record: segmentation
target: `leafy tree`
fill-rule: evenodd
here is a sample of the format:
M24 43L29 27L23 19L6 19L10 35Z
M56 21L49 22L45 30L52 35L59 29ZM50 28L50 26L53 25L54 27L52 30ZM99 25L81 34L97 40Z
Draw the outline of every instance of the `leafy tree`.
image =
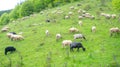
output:
M34 10L34 6L32 2L31 1L28 1L24 2L21 6L20 12L21 16L30 16L28 15L33 14Z
M18 5L14 8L16 9L14 9L9 13L10 21L14 20L20 17L20 5Z
M120 11L120 0L112 0L112 5L115 10Z
M3 25L8 23L9 21L9 17L7 13L4 13L0 18L0 24Z
M44 0L32 0L34 6L34 10L35 12L39 12L43 9L45 8Z

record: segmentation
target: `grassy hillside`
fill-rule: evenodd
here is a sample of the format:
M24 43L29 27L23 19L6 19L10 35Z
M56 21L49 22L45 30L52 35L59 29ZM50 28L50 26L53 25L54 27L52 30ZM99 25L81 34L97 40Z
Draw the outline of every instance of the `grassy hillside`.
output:
M52 8L54 9L49 9L42 11L44 12L43 14L37 13L39 14L35 14L24 20L17 20L14 22L9 23L7 26L11 28L10 29L9 31L11 32L13 31L17 33L22 32L25 39L20 41L11 41L6 35L7 32L4 32L0 33L0 59L0 67L9 67L10 65L9 57L11 60L12 67L116 67L118 66L116 65L120 65L120 52L119 54L120 48L120 36L118 35L119 36L110 37L109 30L112 27L119 27L120 29L120 24L118 20L118 18L114 19L105 19L107 18L97 16L97 13L102 12L106 13L111 14L119 14L112 10L110 2L105 3L108 5L104 6L101 6L100 2L99 1L91 0L86 0L84 1L72 3L60 7ZM65 48L62 48L62 46L61 42L64 40L68 39L74 41L73 36L76 33L70 33L68 29L72 27L73 26L79 29L80 32L86 36L87 40L88 41L82 40L81 42L78 38L76 41L82 43L86 49L85 53L81 48L79 52L78 53L75 49L74 52L70 52L69 47ZM78 23L79 19L78 18L79 14L76 12L80 9L83 9L95 16L95 19L90 20L92 19L86 18L82 19L81 21L83 21L83 26L80 26ZM11 45L15 47L20 52L15 52L11 54L9 52L7 56L4 55L4 47ZM69 11L73 12L73 14L71 18L69 19L64 19L64 16L68 14ZM58 41L56 41L55 36L58 32L59 33L62 35L63 39L61 39ZM96 25L97 31L94 33L91 32L91 27L94 25ZM49 18L51 19L55 18L56 20L56 22L50 21L52 22L47 23L45 20ZM56 14L52 13L54 12L59 9L58 8L62 9L59 11L63 11L63 14ZM45 31L48 30L49 30L50 34L48 37L45 35ZM75 10L70 10L71 5L75 7ZM78 3L81 3L82 6L77 6ZM22 66L21 65L21 59L20 54L22 57ZM3 26L0 27L1 29ZM102 8L102 11L100 9Z

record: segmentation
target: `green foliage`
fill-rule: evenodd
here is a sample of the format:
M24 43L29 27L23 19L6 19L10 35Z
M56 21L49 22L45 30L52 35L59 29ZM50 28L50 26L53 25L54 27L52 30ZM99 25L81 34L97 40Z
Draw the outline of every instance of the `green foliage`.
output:
M120 0L112 0L112 5L115 10L120 11Z
M26 0L26 1L22 3L17 5L9 14L9 18L11 22L12 21L25 16L30 16L28 15L35 13L33 12L38 12L42 11L42 10L47 8L51 8L61 5L72 2L77 1L79 0ZM1 22L6 22L2 20L1 20Z
M9 21L9 17L7 13L4 13L0 18L0 24L3 25L8 23Z
M33 2L29 1L24 2L21 6L21 8L20 12L21 16L30 16L28 15L33 14L34 10L34 7Z
M14 8L16 9L14 9L9 13L10 21L12 21L20 17L21 17L20 12L20 5L18 5Z

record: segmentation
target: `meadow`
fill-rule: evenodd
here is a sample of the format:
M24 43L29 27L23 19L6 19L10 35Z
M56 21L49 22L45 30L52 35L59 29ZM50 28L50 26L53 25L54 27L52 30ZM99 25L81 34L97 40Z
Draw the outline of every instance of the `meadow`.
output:
M113 27L119 27L120 29L120 22L118 18L119 13L113 10L110 2L106 2L106 6L101 6L100 2L98 1L90 0L86 0L84 1L76 2L61 6L49 9L43 10L44 14L38 13L36 13L32 15L28 18L24 20L16 20L15 22L11 22L5 26L10 27L9 33L13 31L17 33L22 32L23 32L24 40L18 41L11 41L6 35L7 32L1 32L0 35L0 43L1 41L0 48L0 67L119 67L120 65L120 37L119 35L111 37L110 36L109 29ZM62 48L62 41L65 40L70 40L74 41L73 36L76 33L70 33L68 29L72 27L75 27L79 29L80 33L84 34L87 40L88 41L77 39L76 42L81 42L84 46L86 49L86 51L82 51L82 48L78 53L74 48L74 52L70 52L70 51L69 47L65 48ZM80 9L83 9L95 16L95 19L84 18L80 20L83 21L83 27L78 24L79 19L78 18L79 14L76 12ZM117 14L117 18L115 19L107 19L96 14L101 12L111 14ZM12 53L8 53L8 55L4 55L4 50L6 46L14 46L17 50L16 52ZM64 17L69 11L73 12L72 18L68 19L64 19ZM59 33L61 34L63 38L58 41L57 42L55 36L58 32ZM63 13L64 14L53 14L59 7ZM91 27L95 25L96 27L97 32L93 33L91 31ZM57 21L46 22L46 19L54 19ZM46 36L45 33L46 30L49 30L50 34L49 36ZM74 10L70 10L71 5L72 6L76 7L75 8ZM77 6L80 2L81 6ZM0 26L0 28L4 27L4 26Z

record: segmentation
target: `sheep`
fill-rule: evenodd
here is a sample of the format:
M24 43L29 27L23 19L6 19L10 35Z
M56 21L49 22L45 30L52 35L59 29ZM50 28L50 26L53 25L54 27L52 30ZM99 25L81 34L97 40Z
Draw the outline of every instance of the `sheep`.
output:
M14 41L19 40L23 40L25 38L21 35L14 35L14 33L11 37L12 42L14 39Z
M69 12L68 14L69 16L73 15L73 12Z
M95 19L95 17L96 16L92 15L88 18L93 19Z
M77 6L81 6L83 4L78 3Z
M96 30L96 26L92 26L91 31L92 32L94 32L95 34Z
M45 32L46 36L49 36L49 31L47 29Z
M81 14L82 12L82 10L80 8L78 11L78 14Z
M73 6L70 7L71 11L72 10L76 8Z
M83 19L83 16L78 16L79 21L81 19Z
M70 44L70 51L73 51L73 48L77 48L77 51L79 51L79 48L82 48L83 52L84 51L87 49L83 47L82 43L78 42L74 42Z
M79 32L79 30L77 28L73 27L69 29L69 33L70 31L71 33L74 32Z
M9 46L5 48L5 54L6 56L8 52L12 52L16 51L16 48L12 46Z
M117 27L112 27L114 28L110 28L109 32L110 30L110 36L113 36L113 34L119 34L120 33L120 29Z
M3 27L1 30L1 32L7 32L10 28L6 26L7 27Z
M110 19L111 17L111 15L109 14L105 14L106 19Z
M112 14L111 17L111 18L115 19L116 18L116 14Z
M58 39L62 38L61 34L56 34L56 41L58 41Z
M82 23L84 22L80 21L77 23L81 26L84 24Z
M67 15L63 18L68 19L71 17Z
M68 46L73 42L70 40L63 40L62 43L63 48L66 46Z
M100 16L105 16L106 14L105 13L101 13Z
M46 19L46 22L50 22L50 19Z
M82 34L74 34L73 37L74 35L74 40L77 39L82 39L86 40L85 36Z
M16 35L16 33L14 32L10 32L6 34L8 38L11 38L12 35Z

